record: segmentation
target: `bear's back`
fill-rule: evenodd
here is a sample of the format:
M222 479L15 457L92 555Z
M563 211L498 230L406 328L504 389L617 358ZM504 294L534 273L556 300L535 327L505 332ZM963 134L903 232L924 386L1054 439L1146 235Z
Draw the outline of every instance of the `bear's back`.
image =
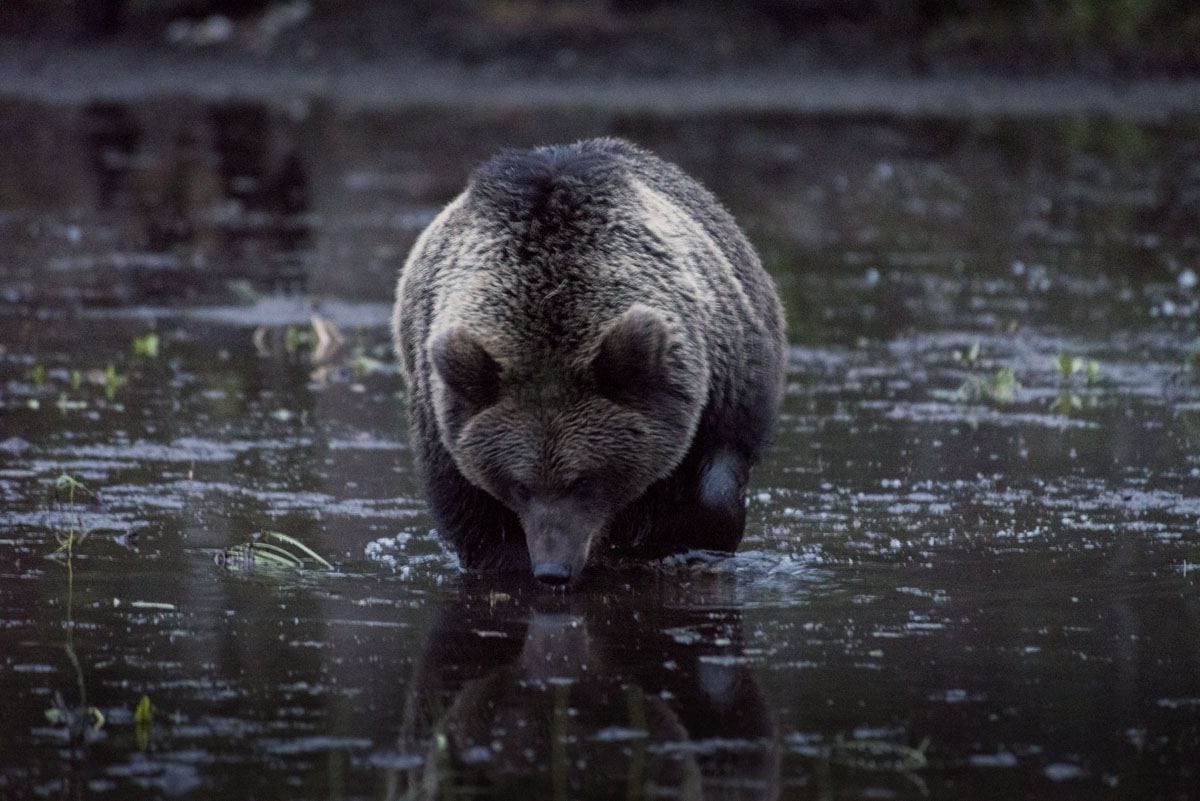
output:
M483 164L472 174L468 193L476 221L489 221L496 236L516 244L515 256L521 258L565 251L577 253L590 247L612 247L604 238L614 223L637 206L635 184L641 184L659 194L699 225L731 264L737 281L750 300L752 311L771 337L782 337L782 313L775 290L752 247L734 219L713 194L679 168L621 138L603 137L567 144L504 152Z
M731 265L739 283L751 302L751 312L757 315L770 340L783 340L783 317L776 290L750 243L732 216L711 192L676 166L624 140L610 138L593 140L582 144L593 145L606 151L624 163L629 174L665 196L701 226L705 232L718 246Z
M624 140L616 138L596 138L575 143L501 153L479 167L471 176L469 194L480 219L493 221L506 234L520 233L528 246L544 246L557 235L575 237L574 245L604 224L613 222L628 205L636 181L663 195L704 229L738 271L739 278L759 266L756 256L731 215L710 192L677 167Z

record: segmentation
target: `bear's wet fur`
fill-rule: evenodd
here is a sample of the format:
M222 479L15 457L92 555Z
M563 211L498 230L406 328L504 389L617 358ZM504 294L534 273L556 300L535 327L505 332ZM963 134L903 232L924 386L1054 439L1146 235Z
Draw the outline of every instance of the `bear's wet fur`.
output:
M710 193L676 167L620 139L595 139L573 144L502 153L475 170L465 191L445 208L415 243L399 280L394 320L395 343L408 387L411 439L440 534L454 547L466 569L529 570L547 584L573 585L597 550L649 558L697 548L734 551L743 534L747 476L767 443L782 393L785 358L784 316L773 284L735 221Z

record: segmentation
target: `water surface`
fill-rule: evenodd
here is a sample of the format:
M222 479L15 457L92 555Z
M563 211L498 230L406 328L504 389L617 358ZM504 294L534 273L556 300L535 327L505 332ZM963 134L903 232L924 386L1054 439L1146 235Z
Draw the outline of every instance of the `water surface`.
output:
M590 798L1194 798L1200 785L1200 290L1200 121L1141 126L1106 119L910 119L716 114L676 119L588 110L454 114L433 107L350 113L320 102L287 108L171 101L77 107L6 103L0 110L0 174L0 510L0 795L5 797ZM744 223L785 295L792 339L788 388L776 445L754 475L746 542L733 559L702 554L606 573L567 598L464 577L432 531L405 441L401 386L387 347L388 298L407 247L480 159L499 148L597 134L627 135L677 161L710 185ZM265 530L285 532L330 561L332 570L250 568L218 558ZM87 532L67 557L58 544L69 531ZM134 719L142 695L154 705L152 724Z

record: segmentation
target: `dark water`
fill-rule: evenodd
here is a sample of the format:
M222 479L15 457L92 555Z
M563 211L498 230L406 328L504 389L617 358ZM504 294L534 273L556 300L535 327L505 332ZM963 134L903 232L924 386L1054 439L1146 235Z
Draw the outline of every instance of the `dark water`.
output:
M173 102L79 108L0 104L0 111L0 576L0 798L450 798L1200 798L1200 760L1200 121L1182 119L1150 128L1098 119L918 120L712 116L672 120L586 111L470 115L425 108L349 115L320 104L286 109ZM565 598L465 579L438 543L414 481L385 326L393 278L410 242L478 160L499 147L602 133L628 135L678 161L711 185L745 223L786 295L793 341L789 389L776 446L755 475L746 541L736 558L689 557L608 574ZM246 568L235 549L261 530L280 531L311 546L333 569ZM71 531L88 533L66 556L58 542ZM149 724L134 716L143 695L155 710Z

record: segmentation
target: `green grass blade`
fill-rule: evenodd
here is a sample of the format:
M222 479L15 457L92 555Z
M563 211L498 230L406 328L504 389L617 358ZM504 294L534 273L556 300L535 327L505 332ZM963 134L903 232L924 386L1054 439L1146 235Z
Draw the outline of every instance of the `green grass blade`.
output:
M332 569L332 565L317 553L302 542L296 539L277 531L266 531L265 536L272 538L292 547L301 552L325 568Z
M291 567L299 568L303 566L303 562L300 558L284 549L269 543L261 542L252 543L251 549L257 558L261 558L269 560L279 560Z

